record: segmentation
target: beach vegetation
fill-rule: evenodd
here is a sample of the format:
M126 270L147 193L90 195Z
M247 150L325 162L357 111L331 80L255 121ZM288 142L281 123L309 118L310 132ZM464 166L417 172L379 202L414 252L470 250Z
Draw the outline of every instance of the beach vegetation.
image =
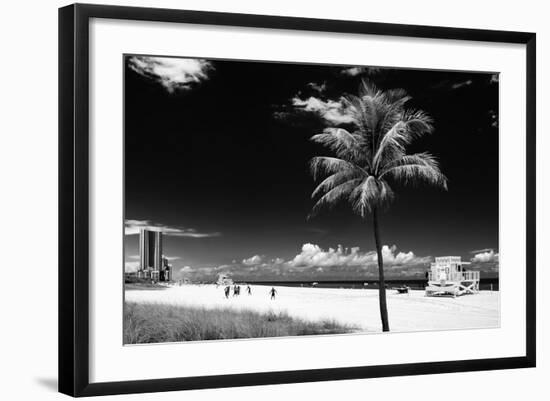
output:
M225 307L210 308L150 303L138 303L126 302L124 309L124 344L134 344L191 341L270 337L295 336L349 333L359 331L358 328L338 323L332 320L310 321L292 317L284 312L268 312L264 313L248 310L237 310Z

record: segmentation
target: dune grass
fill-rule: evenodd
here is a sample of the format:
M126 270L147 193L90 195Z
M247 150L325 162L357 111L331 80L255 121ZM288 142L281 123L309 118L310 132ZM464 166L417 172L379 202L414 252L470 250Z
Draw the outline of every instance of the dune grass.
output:
M331 320L312 322L294 318L285 313L260 313L252 311L223 308L210 309L195 307L158 304L141 304L126 302L124 310L124 344L131 344L171 342L248 338L291 336L327 334L339 334L357 331L355 327L343 325Z

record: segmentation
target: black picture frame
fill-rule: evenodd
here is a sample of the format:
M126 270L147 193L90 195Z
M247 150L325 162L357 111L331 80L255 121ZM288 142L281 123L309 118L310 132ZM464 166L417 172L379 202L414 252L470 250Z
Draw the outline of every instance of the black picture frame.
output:
M535 367L536 360L536 295L535 290L536 270L535 161L536 79L536 37L534 33L424 26L257 15L98 5L76 4L59 8L59 391L72 396L88 396L258 385L442 373ZM89 221L89 161L88 102L89 23L91 18L150 21L296 30L334 32L348 34L361 34L522 44L526 46L526 131L527 173L526 256L526 351L524 356L515 357L391 365L237 374L113 382L89 383L89 264Z

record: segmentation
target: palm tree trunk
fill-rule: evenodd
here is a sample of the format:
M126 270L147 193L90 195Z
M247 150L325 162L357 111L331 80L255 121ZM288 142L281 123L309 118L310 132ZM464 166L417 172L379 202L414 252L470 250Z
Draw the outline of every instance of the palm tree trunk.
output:
M386 298L386 291L384 274L383 261L379 229L378 224L378 220L377 211L375 207L372 212L373 218L374 233L375 243L377 254L378 267L379 271L379 302L380 312L382 324L382 330L387 333L390 330L389 327L387 307Z

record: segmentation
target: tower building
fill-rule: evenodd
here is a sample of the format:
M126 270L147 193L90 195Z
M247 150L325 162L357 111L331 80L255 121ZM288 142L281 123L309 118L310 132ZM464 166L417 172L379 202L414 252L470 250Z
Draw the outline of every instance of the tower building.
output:
M155 231L142 228L140 231L139 245L140 257L140 265L138 273L138 277L142 278L151 279L155 281L170 281L169 265L163 260L163 233L160 231Z

